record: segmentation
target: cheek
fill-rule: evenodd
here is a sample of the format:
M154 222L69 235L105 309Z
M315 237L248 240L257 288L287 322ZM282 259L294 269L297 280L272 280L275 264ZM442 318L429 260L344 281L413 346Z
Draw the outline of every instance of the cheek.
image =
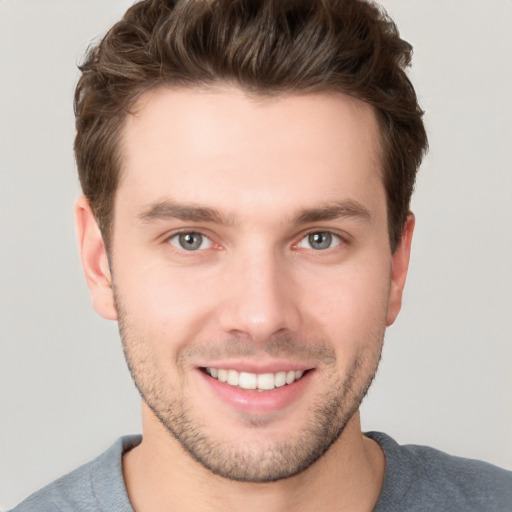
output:
M309 310L326 336L335 344L339 344L346 348L381 338L385 327L389 286L388 269L384 266L379 267L376 263L363 268L355 266L348 268L342 268L321 279L317 278L307 289L307 300Z
M122 305L131 322L137 325L139 329L157 338L167 340L172 337L173 343L189 340L196 336L200 329L206 325L215 306L218 295L215 279L203 268L183 268L159 263L150 265L140 262L140 264L118 269L116 273L119 297L122 301Z

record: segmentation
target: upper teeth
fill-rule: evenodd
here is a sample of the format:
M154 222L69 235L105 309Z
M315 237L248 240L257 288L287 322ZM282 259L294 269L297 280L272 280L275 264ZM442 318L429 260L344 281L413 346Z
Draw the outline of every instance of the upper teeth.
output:
M261 390L271 390L277 387L281 387L286 384L290 384L301 378L304 372L300 370L292 371L283 371L275 373L267 373L261 374L241 372L231 369L206 368L206 372L211 376L219 380L232 386L237 386L243 389L252 390L258 389Z

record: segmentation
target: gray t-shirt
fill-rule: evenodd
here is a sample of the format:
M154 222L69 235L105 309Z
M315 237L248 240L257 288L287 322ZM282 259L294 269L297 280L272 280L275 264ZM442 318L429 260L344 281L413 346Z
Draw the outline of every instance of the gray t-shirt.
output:
M371 432L366 435L380 444L386 456L386 468L383 488L374 512L512 512L512 473L483 462L451 456L428 447L412 445L401 446L384 433ZM104 453L97 458L45 487L29 497L10 512L133 512L127 493L122 474L122 454L141 443L141 436L128 436L119 439Z

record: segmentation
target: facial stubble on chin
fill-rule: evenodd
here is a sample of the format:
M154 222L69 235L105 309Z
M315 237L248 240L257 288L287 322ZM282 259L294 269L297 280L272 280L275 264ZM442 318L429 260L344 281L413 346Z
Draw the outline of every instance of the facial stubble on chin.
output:
M262 436L261 442L245 442L238 446L215 438L207 433L204 423L207 419L199 420L185 394L172 394L170 387L158 373L154 355L146 336L135 329L117 294L115 295L119 327L125 357L133 380L142 398L168 432L194 460L213 473L231 480L245 482L271 482L291 477L305 470L315 462L339 439L352 416L357 411L373 380L379 364L384 332L374 333L370 344L373 350L362 349L344 376L336 375L329 389L319 396L311 407L309 417L305 418L298 435L285 441L269 442L268 436ZM317 342L313 344L287 337L274 339L265 347L256 348L244 341L231 338L224 345L224 353L254 356L256 352L284 355L293 347L295 356L298 349L306 355L310 350L318 360L330 361L328 374L335 375L336 357L334 349L326 343ZM183 362L197 353L198 347L185 348L177 355L176 360L179 374L183 369ZM264 427L267 422L260 423L252 418L246 417L246 428L253 430ZM218 352L223 350L218 343L210 351Z

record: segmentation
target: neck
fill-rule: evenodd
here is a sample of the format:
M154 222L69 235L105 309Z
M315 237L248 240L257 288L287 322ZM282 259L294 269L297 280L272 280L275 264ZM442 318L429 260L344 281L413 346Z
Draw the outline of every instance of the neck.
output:
M221 510L252 512L259 512L263 509L269 512L287 512L291 509L300 512L321 510L340 511L372 511L383 484L385 462L383 452L375 442L363 436L360 426L359 413L355 413L345 428L342 435L318 461L296 476L270 483L248 483L232 481L215 475L191 458L160 424L152 421L144 422L144 436L141 444L126 454L123 459L123 472L129 496L135 512L161 512L171 510L175 507L185 511L206 512Z

